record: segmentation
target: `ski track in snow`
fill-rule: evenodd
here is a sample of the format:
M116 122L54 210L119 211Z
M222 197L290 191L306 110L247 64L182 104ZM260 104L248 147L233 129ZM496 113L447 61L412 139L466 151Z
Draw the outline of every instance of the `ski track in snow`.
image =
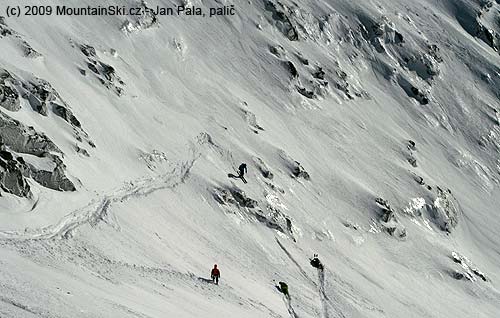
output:
M291 301L291 297L289 296L284 296L284 301L288 311L291 317L292 318L299 318L299 316L298 316L293 308Z
M191 158L183 162L169 172L161 175L148 178L140 178L131 182L127 182L127 185L107 195L102 196L98 199L93 199L89 204L82 208L77 209L63 217L58 223L42 228L25 230L25 232L15 231L0 231L0 239L13 240L48 239L56 237L64 237L71 235L72 231L84 224L90 224L93 226L102 221L106 222L115 229L119 229L119 225L115 222L113 223L106 220L109 208L116 202L121 202L136 197L146 196L159 190L168 189L172 189L183 183L184 183L200 154L197 148L193 147L191 150Z
M318 275L318 283L319 287L318 290L320 298L321 304L322 304L323 316L324 318L328 318L330 317L328 311L327 297L325 293L325 287L324 283L325 283L324 269L317 269Z
M322 270L323 275L318 272L318 283L314 282L314 280L310 278L306 272L288 251L279 240L277 237L276 241L280 248L284 251L287 256L296 266L303 277L310 282L315 289L318 289L321 305L323 313L323 317L328 318L330 317L328 313L328 305L332 306L336 311L338 317L346 317L339 309L338 310L332 301L328 297L325 292L324 285L325 280L323 271Z

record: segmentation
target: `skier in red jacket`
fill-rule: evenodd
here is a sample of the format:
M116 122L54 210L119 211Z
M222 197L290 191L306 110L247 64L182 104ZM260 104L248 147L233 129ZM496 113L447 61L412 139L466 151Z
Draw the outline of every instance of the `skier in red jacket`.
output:
M218 270L216 263L211 271L211 277L213 281L217 286L220 277L220 273L219 268Z

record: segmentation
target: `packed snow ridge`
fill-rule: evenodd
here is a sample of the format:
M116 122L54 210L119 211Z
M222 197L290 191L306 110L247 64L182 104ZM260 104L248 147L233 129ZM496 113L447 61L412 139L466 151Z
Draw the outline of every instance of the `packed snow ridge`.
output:
M500 0L381 0L377 1L307 0L206 1L196 0L127 0L119 5L139 8L142 15L0 17L0 317L440 317L500 317L500 66ZM235 16L156 16L154 8L183 6L203 11L234 5ZM118 5L110 0L48 3L35 0L26 5L55 6ZM210 272L217 263L221 280L214 285ZM17 6L19 1L5 0L0 7ZM240 164L246 162L247 172L241 177Z

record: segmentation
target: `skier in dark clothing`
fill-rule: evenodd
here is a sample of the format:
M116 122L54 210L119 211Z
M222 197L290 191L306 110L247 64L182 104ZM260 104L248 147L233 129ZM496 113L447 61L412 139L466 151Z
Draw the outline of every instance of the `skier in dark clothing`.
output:
M213 282L217 285L220 277L220 273L219 268L218 270L216 263L211 271L211 277Z
M288 289L288 285L284 282L278 282L279 286L276 286L279 291L283 293L286 297L289 297Z
M247 173L247 166L245 163L241 163L238 169L238 175L235 175L231 173L228 174L229 179L230 178L236 179L240 179L245 183L247 183L246 179L244 177L245 173Z
M313 258L309 260L311 265L312 266L318 269L323 270L323 265L320 261L317 254L314 254Z
M244 163L243 163L239 166L238 170L239 168L239 177L242 178L243 178L245 173L247 173L247 165Z
M247 183L246 179L244 178L244 174L247 173L247 165L244 163L240 164L240 165L238 169L239 171L238 177L245 183Z

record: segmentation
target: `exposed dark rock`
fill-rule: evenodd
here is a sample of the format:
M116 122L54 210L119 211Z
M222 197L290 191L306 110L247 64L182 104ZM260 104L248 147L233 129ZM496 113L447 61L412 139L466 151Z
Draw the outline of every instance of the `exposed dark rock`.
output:
M400 86L406 93L409 97L413 98L418 101L421 105L425 105L429 103L429 99L428 98L424 92L413 85L409 80L404 77L400 75L399 77L398 75L398 83Z
M75 146L75 148L76 152L83 155L87 157L90 157L90 155L87 150L78 146Z
M241 207L254 208L258 206L258 205L257 201L251 198L247 197L245 193L241 190L237 188L233 188L229 190L231 194L235 200L240 206Z
M159 24L158 20L153 8L150 8L145 0L142 0L140 5L141 9L140 11L140 15L133 17L136 18L134 22L127 20L123 22L121 29L123 32L130 33L136 31L143 30L158 26Z
M243 112L245 120L254 133L258 134L260 130L261 131L266 130L261 126L258 123L255 114L248 109L248 104L245 102L243 102L243 107L241 108Z
M86 45L81 45L80 47L82 52L87 58L86 63L89 70L93 72L96 76L99 82L105 87L113 91L120 97L123 93L123 89L121 86L126 85L117 74L114 67L99 60L97 56L93 47Z
M396 31L395 30L394 38L394 42L395 44L399 44L404 43L404 38L402 34Z
M458 219L460 210L458 203L451 193L448 191L443 191L440 187L436 187L437 195L433 205L428 207L430 214L434 221L443 231L450 232L455 228L458 223Z
M270 46L269 49L272 54L279 58L283 58L284 57L286 53L285 54L285 50L281 45L277 45L275 46Z
M488 279L487 276L481 271L466 257L454 251L453 250L451 259L455 262L460 265L460 269L453 272L452 276L456 279L463 279L465 278L471 281L475 281L477 280L476 276L487 283Z
M381 217L382 221L387 222L391 221L395 216L394 217L394 212L386 200L383 199L379 197L375 199L376 203L381 207L382 211Z
M407 145L408 150L412 151L416 151L416 143L412 140L408 140L408 147Z
M25 57L32 58L40 57L42 55L34 49L20 34L8 26L5 22L5 18L0 16L0 38L5 37L12 37L22 50Z
M5 85L0 82L0 106L10 111L17 111L21 108L19 95L16 90L10 87Z
M13 155L9 152L4 150L0 150L0 158L4 160L5 161L7 161L14 160L14 159Z
M308 66L309 64L309 60L305 58L300 54L296 54L296 56L302 64Z
M274 1L268 0L263 0L265 5L265 9L271 13L270 22L274 24L280 31L284 35L291 41L298 41L299 37L297 30L293 25L286 11L289 9L282 5L280 2L274 3Z
M55 103L51 103L53 112L58 116L62 118L69 123L76 127L81 128L81 124L79 121L73 114L69 109L61 105Z
M279 155L282 159L294 178L304 178L304 179L309 181L310 180L310 176L308 172L304 169L300 163L292 158L282 150L279 150Z
M13 78L9 72L0 68L0 106L10 111L17 111L21 108L19 94L17 90L16 90L14 86L17 81Z
M95 48L89 45L80 45L80 49L83 54L88 57L96 57L96 52Z
M36 132L33 127L28 127L0 111L0 134L2 137L3 143L16 152L30 154L41 157L48 153L53 152L62 153L60 149L44 134Z
M225 205L230 204L236 205L242 208L250 208L252 209L258 207L258 202L255 200L246 196L246 194L242 190L238 188L224 189L216 188L213 192L214 199L221 204Z
M455 271L453 272L452 273L452 277L457 280L461 280L464 279L465 276L461 272Z
M61 162L56 165L56 168L52 171L38 170L31 166L31 175L33 179L43 186L54 190L61 191L76 191L74 184L66 177L65 172L65 167Z
M24 96L27 99L33 110L44 116L48 116L48 108L46 102L47 101L42 101L34 95L32 94L28 94Z
M26 41L22 41L22 43L21 45L23 49L24 56L28 58L37 58L43 55L41 54L37 51Z
M87 65L90 70L94 73L98 75L99 75L99 72L96 66L97 63L94 61L90 62L88 62Z
M31 192L30 187L23 175L26 167L22 162L16 161L11 153L7 151L3 150L1 153L0 162L0 186L4 191L20 197L31 197Z
M382 226L389 235L396 237L400 239L405 239L407 235L406 229L397 219L394 211L391 207L387 201L381 198L376 198L375 200L378 205L381 209L381 212L379 213L381 224Z
M417 159L412 155L410 155L409 159L408 157L408 162L414 167L416 168L417 166Z
M304 179L309 181L310 180L310 176L309 174L302 166L298 161L295 161L294 164L292 172L295 177L298 178L304 178Z
M313 77L318 79L323 80L325 79L325 74L324 70L320 67L319 66L317 71L313 73Z
M273 179L274 175L273 174L262 159L257 157L253 157L253 160L259 170L264 178L271 179Z
M415 181L421 185L425 185L425 183L423 177L419 176L415 174L414 173L413 177Z
M291 61L286 61L285 64L288 70L293 78L298 78L299 75L297 70L295 66Z
M478 28L477 32L477 36L481 39L489 46L495 51L500 53L500 34L499 34L493 30L486 27L479 22L478 23L477 28Z
M310 91L303 87L298 87L297 85L297 90L299 93L307 98L311 99L315 98L315 95L313 91Z
M427 97L417 88L415 87L411 87L411 92L413 93L414 97L420 104L425 105L429 103L429 101Z

